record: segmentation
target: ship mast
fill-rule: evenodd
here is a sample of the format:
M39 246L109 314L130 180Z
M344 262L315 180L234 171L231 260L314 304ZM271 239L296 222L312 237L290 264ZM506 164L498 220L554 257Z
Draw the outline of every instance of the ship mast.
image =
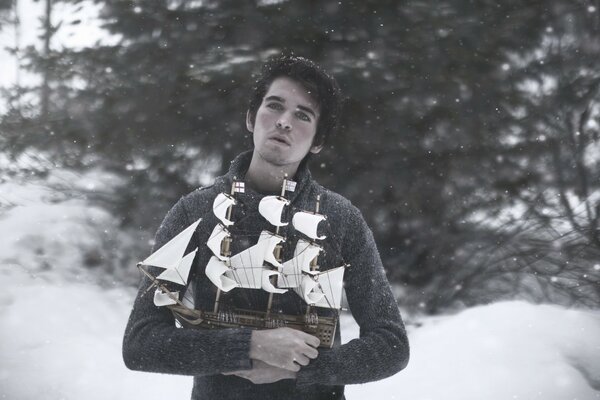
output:
M266 313L266 317L269 318L272 306L273 296L274 293L270 292L268 302ZM279 243L275 248L275 253L274 253L276 260L280 262L282 261L281 254L282 247ZM285 197L285 193L287 184L287 178L288 176L286 172L283 180L281 192L281 197ZM279 235L280 226L276 226L275 235Z
M223 239L221 246L221 252L223 256L229 257L231 254L231 244L232 240L230 236ZM219 304L221 293L221 289L217 288L216 299L215 297L214 313L217 313L219 308ZM232 197L235 193L236 182L237 178L235 176L232 181L231 192ZM230 205L227 210L227 220L231 220L232 211L233 205Z
M311 271L315 271L319 268L318 267L317 263L318 255L310 262L310 267ZM315 210L315 213L319 213L320 205L320 200L321 194L317 195ZM306 310L306 317L308 320L311 311L311 307L308 303Z

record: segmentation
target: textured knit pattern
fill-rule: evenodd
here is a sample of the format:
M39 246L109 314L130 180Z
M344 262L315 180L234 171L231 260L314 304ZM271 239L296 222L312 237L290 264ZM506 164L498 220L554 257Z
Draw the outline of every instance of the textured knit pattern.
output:
M342 196L325 189L314 181L306 167L301 167L295 178L298 184L295 192L286 192L291 205L281 219L290 221L293 212L300 210L314 210L317 195L321 195L320 212L328 217L320 225L318 234L328 236L320 244L325 248L318 258L321 271L349 263L343 279L349 308L360 327L360 337L341 346L339 323L333 349L319 349L319 356L299 371L296 380L284 380L270 384L256 385L245 379L219 373L252 368L249 356L251 332L248 328L214 330L181 329L175 327L173 316L168 309L154 306L152 292L145 292L151 281L143 278L125 333L123 351L126 366L135 370L194 376L193 399L343 399L344 385L369 382L390 376L406 367L409 356L409 347L404 326L388 282L371 232L358 209ZM213 310L216 289L204 274L204 268L212 253L205 244L218 220L212 213L212 202L219 192L230 192L233 176L243 180L252 154L248 152L236 157L227 175L217 178L214 185L199 189L182 198L167 214L156 235L156 250L197 219L202 218L188 250L199 247L190 279L195 307L205 310ZM236 222L230 230L234 239L232 250L234 254L254 244L262 230L274 230L258 212L258 203L263 196L247 188L246 193L236 195L238 203L233 209L232 220ZM220 298L223 307L231 306L265 311L269 294L261 290L234 289ZM305 303L291 290L284 294L274 296L272 313L304 314ZM291 259L298 235L290 224L279 231L286 239L282 254L284 260ZM333 310L314 308L321 316L332 316Z

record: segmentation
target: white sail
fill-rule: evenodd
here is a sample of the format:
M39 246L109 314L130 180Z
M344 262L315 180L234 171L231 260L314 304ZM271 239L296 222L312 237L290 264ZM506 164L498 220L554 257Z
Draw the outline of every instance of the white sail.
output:
M237 282L226 275L229 272L231 272L230 268L222 261L218 257L213 256L209 261L206 267L205 273L212 283L222 291L227 292L234 288L239 286Z
M177 304L177 303L171 296L178 298L179 294L179 292L172 292L169 294L165 293L161 290L158 287L155 291L154 296L154 304L159 307L162 306L166 306L170 305Z
M273 253L276 245L284 240L281 236L276 235L267 231L262 231L258 241L255 245L231 257L229 261L232 271L228 275L244 288L250 288L259 289L262 285L262 270L269 270L263 267L265 260L279 268L282 266L275 258Z
M283 263L282 273L282 277L279 281L278 287L290 288L295 287L299 287L302 280L302 271L309 273L311 273L310 266L311 261L322 251L322 247L319 246L302 239L299 239L296 245L293 258Z
M306 272L310 272L310 264L315 257L323 250L322 247L304 240L303 239L299 239L296 246L294 254L294 259L301 270Z
M227 194L223 193L219 193L215 199L213 203L213 212L216 217L226 226L233 225L233 221L227 220L226 216L228 208L233 205L236 204L236 200L231 196Z
M279 268L283 266L275 259L274 252L276 245L284 241L284 238L267 231L262 231L260 235L257 243L253 246L231 257L230 262L231 267L235 269L246 268L262 267L264 262L266 261Z
M343 287L343 277L345 269L345 266L341 266L327 271L320 272L312 276L306 275L305 274L304 279L310 279L318 284L312 289L311 293L316 295L320 294L324 295L319 300L312 303L306 303L319 307L337 309L341 309L341 303ZM304 297L306 302L306 297L310 298L312 296L308 295Z
M264 260L279 269L281 269L283 265L275 258L274 251L276 246L280 243L284 242L286 240L281 236L277 235L267 231L262 231L259 238L259 242L266 242Z
M268 270L263 270L262 277L262 289L268 292L273 293L277 293L279 294L287 292L287 289L281 289L277 287L274 286L270 281L270 277L273 276L277 276L281 275L276 271Z
M152 254L142 262L142 264L152 266L168 269L175 269L179 264L194 232L201 219L200 218Z
M291 270L293 271L287 270L286 272L286 267L284 263L284 268L283 268L281 277L278 282L278 287L283 288L299 288L302 281L303 273L299 270Z
M195 308L195 283L192 279L185 288L180 300L183 305L191 309Z
M263 271L268 270L260 264L260 266L256 266L252 267L251 266L239 268L235 267L231 268L226 274L226 276L235 282L239 287L249 289L262 289L262 277Z
M294 214L292 221L294 228L306 235L312 239L317 239L321 240L326 238L326 236L317 236L317 229L319 222L327 218L323 215L319 214L300 211Z
M210 248L214 255L220 259L220 260L224 261L228 259L228 257L221 255L221 246L222 242L225 238L230 237L230 233L221 224L217 224L213 230L206 244Z
M298 288L294 288L296 292L307 304L312 305L316 303L321 300L325 296L320 291L318 287L318 282L312 279L312 277L307 275L303 275L300 284Z
M186 285L193 260L199 248L197 248L191 252L181 259L178 265L174 268L169 268L162 272L157 278L158 279L169 281L178 284L182 285Z
M284 206L289 205L290 201L282 197L276 196L266 196L261 199L259 206L259 213L271 224L275 226L285 226L289 224L286 222L281 222L281 217L283 210Z

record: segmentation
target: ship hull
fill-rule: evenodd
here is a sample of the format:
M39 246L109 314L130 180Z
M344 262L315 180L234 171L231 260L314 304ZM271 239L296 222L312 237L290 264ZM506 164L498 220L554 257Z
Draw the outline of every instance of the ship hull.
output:
M330 349L333 345L338 321L338 317L326 317L311 313L304 315L291 315L241 309L231 309L217 312L196 310L178 305L169 306L177 321L185 328L200 329L216 329L245 327L252 329L272 329L286 327L302 331L317 337L320 341L319 347Z

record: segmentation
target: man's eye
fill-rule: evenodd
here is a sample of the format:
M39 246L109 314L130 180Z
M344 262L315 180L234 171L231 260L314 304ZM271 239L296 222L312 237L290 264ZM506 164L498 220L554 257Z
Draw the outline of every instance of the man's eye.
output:
M277 103L269 103L265 106L274 110L282 110L283 108L283 106L281 104Z
M304 121L309 122L312 120L310 118L306 113L302 112L297 112L296 115L298 118Z

